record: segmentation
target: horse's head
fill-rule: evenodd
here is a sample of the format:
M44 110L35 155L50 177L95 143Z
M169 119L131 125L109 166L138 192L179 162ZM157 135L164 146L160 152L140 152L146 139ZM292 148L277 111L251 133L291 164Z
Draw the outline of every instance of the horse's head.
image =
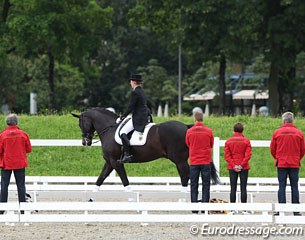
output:
M72 113L73 116L79 118L79 126L82 132L82 142L83 146L91 146L92 144L92 140L94 135L95 129L93 125L92 120L89 116L86 115L86 112L84 112L79 115L75 114Z

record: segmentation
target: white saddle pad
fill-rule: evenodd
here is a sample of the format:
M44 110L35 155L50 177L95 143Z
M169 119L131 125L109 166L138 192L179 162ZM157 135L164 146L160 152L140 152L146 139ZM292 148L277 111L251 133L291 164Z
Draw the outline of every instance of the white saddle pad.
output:
M130 141L130 145L133 146L141 146L145 144L146 142L148 133L150 129L156 123L150 123L145 126L145 128L143 134L140 134L140 132L136 131L133 132ZM128 121L131 119L127 117L121 122L117 129L115 133L115 140L118 144L122 145L122 141L120 137L119 131L121 128L122 124L126 124L124 123Z

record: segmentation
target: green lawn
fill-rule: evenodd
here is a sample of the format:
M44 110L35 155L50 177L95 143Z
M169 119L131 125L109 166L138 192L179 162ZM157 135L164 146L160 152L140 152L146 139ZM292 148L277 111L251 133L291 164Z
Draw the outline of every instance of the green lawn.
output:
M27 170L27 175L37 176L41 175L50 176L98 176L104 163L102 156L100 147L33 147L33 152L28 155L30 165ZM28 133L31 139L81 139L81 133L78 124L78 120L69 114L64 115L50 115L46 116L42 115L35 116L19 115L19 126ZM273 132L277 128L281 125L281 118L268 118L241 116L236 117L209 117L204 120L204 123L213 130L215 137L220 137L220 139L227 139L232 135L233 131L232 129L234 124L239 121L245 124L244 135L252 140L270 140ZM165 158L147 163L135 164L125 164L128 176L178 176L175 165ZM251 177L276 177L276 170L273 166L273 161L268 148L253 148L253 155L250 164L252 168L249 173ZM186 116L169 118L153 117L156 123L174 119L189 124L193 123L192 117ZM223 157L223 149L221 149L221 176L227 176L226 164ZM305 119L295 119L295 125L305 132ZM5 116L0 114L0 129L4 129L6 125L4 120ZM301 177L305 177L304 169L300 169Z

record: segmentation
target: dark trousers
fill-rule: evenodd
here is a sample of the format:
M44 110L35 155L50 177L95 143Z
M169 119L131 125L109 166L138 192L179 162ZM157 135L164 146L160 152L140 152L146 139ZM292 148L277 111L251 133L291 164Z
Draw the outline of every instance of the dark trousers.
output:
M191 165L190 168L190 172L191 192L191 202L198 202L198 196L199 176L201 172L202 184L202 202L209 202L210 198L210 185L211 171L210 164L205 164L201 165Z
M279 186L278 195L278 202L281 203L286 203L286 191L287 181L287 177L289 177L291 188L291 202L294 203L300 203L299 200L298 179L299 181L299 168L277 168Z
M234 170L229 170L230 184L231 188L230 193L230 201L231 203L235 203L236 201L236 195L237 187L238 175L240 178L240 183L241 201L242 203L246 203L247 201L247 186L248 174L248 170L243 170L239 172L235 172Z
M15 170L6 170L2 169L1 174L1 192L0 201L3 202L7 202L8 198L8 188L10 181L12 171L14 172L14 174L16 182L18 192L18 196L19 202L25 202L26 200L25 178L25 168L21 169Z

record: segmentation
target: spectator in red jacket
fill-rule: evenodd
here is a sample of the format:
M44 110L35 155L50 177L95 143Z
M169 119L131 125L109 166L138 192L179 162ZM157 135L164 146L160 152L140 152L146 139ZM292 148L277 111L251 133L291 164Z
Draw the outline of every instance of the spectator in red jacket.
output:
M210 188L211 168L210 166L214 141L212 130L203 124L203 112L195 112L194 117L194 126L189 129L186 134L186 144L189 148L190 168L191 196L191 202L198 202L198 186L199 176L201 172L202 184L202 202L209 202L210 196ZM193 211L194 213L197 211Z
M236 123L233 128L234 132L232 137L226 141L224 151L225 155L225 159L228 163L227 168L229 170L230 184L231 188L230 195L230 202L235 204L236 200L236 196L238 176L240 177L240 182L241 200L242 204L247 202L247 188L248 172L250 168L249 162L252 154L252 148L250 142L250 140L244 137L243 132L244 128L242 123Z
M282 116L283 124L280 128L274 131L271 142L270 149L272 155L275 160L275 165L277 168L278 179L279 183L278 198L278 203L286 203L286 193L287 177L289 177L291 188L291 202L298 204L299 202L299 193L298 186L300 162L304 155L305 151L304 135L302 131L296 128L296 127L293 123L294 117L293 113L289 112L285 112ZM300 215L300 212L295 212L294 215Z
M28 162L26 154L31 152L32 150L31 144L28 135L18 127L18 118L16 114L9 114L6 119L7 126L4 131L0 135L0 167L2 168L1 173L1 193L0 202L7 202L8 196L8 188L10 181L12 171L15 177L18 192L18 196L19 202L26 202L25 176L25 169L28 165ZM3 214L3 210L0 213Z

